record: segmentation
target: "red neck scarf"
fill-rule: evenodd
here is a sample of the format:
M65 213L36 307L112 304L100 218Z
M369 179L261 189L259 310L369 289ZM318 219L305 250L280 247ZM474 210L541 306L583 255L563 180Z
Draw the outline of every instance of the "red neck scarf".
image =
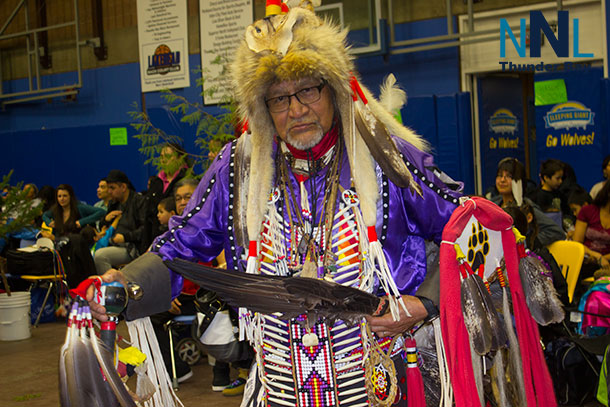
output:
M336 143L339 135L338 128L336 121L334 121L333 125L329 131L325 134L321 141L310 150L313 154L313 162L319 159L326 154ZM299 159L308 159L308 150L299 150L287 143L286 145L293 157Z

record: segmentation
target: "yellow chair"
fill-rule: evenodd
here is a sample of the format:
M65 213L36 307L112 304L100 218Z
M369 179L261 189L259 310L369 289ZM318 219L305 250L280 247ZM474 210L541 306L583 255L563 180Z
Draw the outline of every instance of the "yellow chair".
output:
M574 293L583 261L585 252L583 244L575 241L556 241L547 247L560 267L567 284L569 302L572 303Z

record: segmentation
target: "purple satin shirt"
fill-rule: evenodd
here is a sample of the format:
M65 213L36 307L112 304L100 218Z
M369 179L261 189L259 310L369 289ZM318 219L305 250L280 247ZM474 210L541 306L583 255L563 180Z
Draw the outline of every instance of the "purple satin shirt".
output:
M380 192L376 229L397 287L402 294L414 294L424 279L426 272L426 259L425 240L431 240L440 243L443 228L458 203L459 192L451 191L430 169L434 164L431 156L416 149L401 139L394 139L417 183L421 186L423 196L397 186L387 179L377 166L378 183ZM178 257L186 260L208 262L217 257L224 248L228 268L237 268L245 248L236 245L232 217L234 177L233 157L236 141L226 145L205 174L186 207L182 216L173 216L169 222L169 230L153 242L153 252L158 252L164 260ZM323 208L325 174L327 167L313 177L315 182L305 182L309 198L315 197L317 217ZM347 156L344 153L340 171L340 182L343 188L350 189L350 168ZM176 297L180 292L182 285L182 277L172 272L172 297ZM290 173L289 178L298 203L300 200L300 189L294 174ZM313 184L316 191L310 190Z

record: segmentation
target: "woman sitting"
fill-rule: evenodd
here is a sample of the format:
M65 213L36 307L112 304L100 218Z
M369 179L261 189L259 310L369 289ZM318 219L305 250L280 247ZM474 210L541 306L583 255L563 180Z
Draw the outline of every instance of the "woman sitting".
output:
M43 221L54 230L51 236L46 236L53 239L73 233L78 233L83 226L93 224L104 216L105 212L102 208L98 208L78 202L71 186L67 184L60 184L56 190L56 202L51 209L42 214Z
M541 246L545 247L558 240L564 240L566 236L562 228L556 223L542 212L536 204L524 196L524 188L523 183L527 181L525 178L525 169L522 163L514 158L505 158L499 162L495 183L498 194L487 198L503 208L511 206L521 207L524 203L528 205L532 208L538 227L537 240Z
M585 247L585 253L589 260L589 264L596 266L606 268L610 266L610 183L606 182L593 201L593 204L583 206L578 214L574 230L573 240L583 243ZM596 267L588 267L581 270L581 276L584 278L592 274Z

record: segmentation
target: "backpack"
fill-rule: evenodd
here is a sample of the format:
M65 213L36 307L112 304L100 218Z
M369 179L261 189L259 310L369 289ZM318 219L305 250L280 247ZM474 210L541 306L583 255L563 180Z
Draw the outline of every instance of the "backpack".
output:
M594 400L597 389L598 375L600 364L596 357L588 352L579 345L564 336L551 341L546 345L545 354L545 358L552 377L557 401L561 405L580 405L587 401Z

